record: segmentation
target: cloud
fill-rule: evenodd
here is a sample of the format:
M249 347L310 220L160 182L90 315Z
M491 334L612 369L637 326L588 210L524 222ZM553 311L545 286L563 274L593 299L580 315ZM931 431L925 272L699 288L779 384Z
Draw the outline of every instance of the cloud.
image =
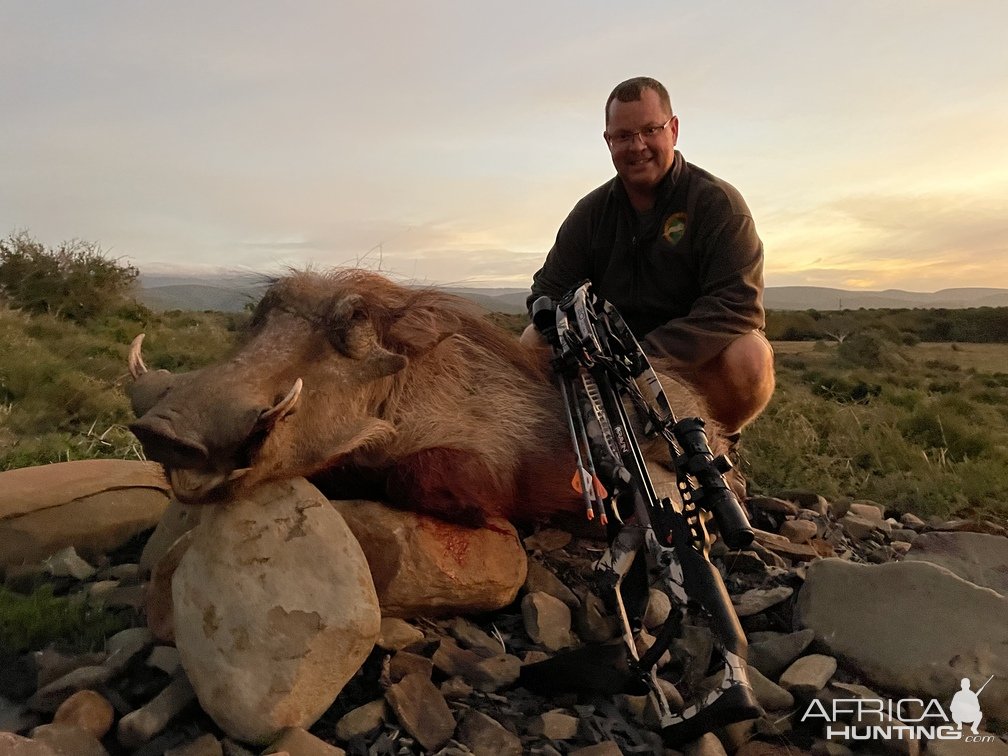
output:
M827 285L852 288L881 288L892 287L931 290L955 286L1001 286L1008 282L1008 185L982 186L973 191L917 194L860 194L833 200L793 218L790 224L782 214L775 221L788 230L773 237L772 256L768 256L768 279L771 283L794 282L803 277L810 285Z

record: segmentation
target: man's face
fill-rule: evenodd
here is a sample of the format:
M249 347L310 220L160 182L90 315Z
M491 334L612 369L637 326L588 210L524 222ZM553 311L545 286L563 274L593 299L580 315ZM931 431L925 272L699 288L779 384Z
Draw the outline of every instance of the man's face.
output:
M654 189L672 165L678 133L678 120L663 106L657 93L650 89L645 89L640 100L628 102L614 100L609 107L609 121L604 135L617 173L630 191L648 192ZM645 136L648 130L658 129L652 136ZM664 129L658 128L668 122Z

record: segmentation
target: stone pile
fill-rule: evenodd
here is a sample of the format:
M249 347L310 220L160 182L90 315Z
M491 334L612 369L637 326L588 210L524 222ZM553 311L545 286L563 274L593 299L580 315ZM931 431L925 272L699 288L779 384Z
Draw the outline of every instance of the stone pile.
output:
M328 515L354 507L346 502L327 509L296 485L294 495L268 497L288 503L274 512L240 514L232 525L237 542L256 543L244 553L247 582L235 584L233 606L202 594L227 582L212 576L220 553L235 551L187 529L192 522L157 536L159 557L139 560L146 533L108 556L83 559L72 550L34 566L7 570L6 585L13 590L37 584L39 573L65 593L88 594L131 614L136 625L111 637L102 651L71 656L50 648L0 659L0 754L125 754L186 756L269 753L310 754L576 754L580 756L667 753L646 698L633 696L535 695L516 684L522 666L587 643L605 644L619 635L592 579L591 568L606 544L580 523L559 523L523 535L518 569L494 583L496 608L452 606L439 582L447 570L478 585L491 585L476 563L496 564L512 547L509 535L496 541L456 541L452 558L431 578L435 618L402 619L425 586L414 575L396 576L393 564L432 564L437 554L418 540L415 521L396 521L397 541L361 543L369 562L385 559L370 590L398 607L359 635L376 634L373 650L348 663L356 670L335 700L312 676L313 638L324 639L329 622L319 608L327 603L367 603L369 580L357 580L358 590L319 601L313 581L330 569L304 550L283 551L306 535L340 529ZM749 640L749 674L765 715L680 746L685 753L758 755L784 753L1008 754L1008 621L1004 576L1008 573L1008 538L1003 525L985 521L924 522L911 515L891 519L872 502L828 502L820 496L791 492L776 498L756 497L749 502L757 537L751 548L733 552L717 541L711 549ZM984 742L900 740L864 743L825 739L822 719L801 721L814 700L826 706L837 699L935 697L946 706L964 676L978 685L994 674L982 697ZM690 616L658 671L669 698L707 684L712 638L701 617ZM265 649L261 655L220 670L181 656L177 647L193 650L189 634L232 638L226 654ZM239 731L228 718L245 706L264 721L278 712L311 709L321 699L323 708L300 718L275 715L267 743L262 732ZM653 588L639 643L647 645L672 608L665 594ZM290 564L270 574L267 563L300 555L312 561L303 574ZM293 577L257 594L257 586L293 569ZM163 627L145 626L158 595ZM349 545L329 562L354 562ZM178 567L174 602L164 593ZM398 580L415 580L401 591Z

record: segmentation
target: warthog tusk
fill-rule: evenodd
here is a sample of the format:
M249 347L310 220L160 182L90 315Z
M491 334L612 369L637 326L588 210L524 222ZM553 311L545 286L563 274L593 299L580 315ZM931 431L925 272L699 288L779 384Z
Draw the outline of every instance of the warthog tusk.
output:
M269 410L263 413L260 418L260 422L272 422L281 419L285 416L293 409L297 402L303 385L302 379L298 378L285 398L280 401Z
M241 478L251 471L252 468L240 468L242 469L237 469L228 474L227 478L227 482L232 482Z
M142 333L135 337L131 344L128 359L129 370L134 380L138 378L149 371L143 360L141 354L141 347L145 334Z

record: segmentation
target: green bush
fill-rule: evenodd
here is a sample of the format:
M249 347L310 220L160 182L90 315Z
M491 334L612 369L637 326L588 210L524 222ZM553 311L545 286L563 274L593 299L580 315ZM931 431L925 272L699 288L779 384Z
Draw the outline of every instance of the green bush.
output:
M64 242L54 249L48 249L23 230L0 242L0 290L11 306L36 314L47 313L79 323L86 322L103 313L124 308L142 308L128 299L140 271L132 265L108 258L97 244L80 240Z

